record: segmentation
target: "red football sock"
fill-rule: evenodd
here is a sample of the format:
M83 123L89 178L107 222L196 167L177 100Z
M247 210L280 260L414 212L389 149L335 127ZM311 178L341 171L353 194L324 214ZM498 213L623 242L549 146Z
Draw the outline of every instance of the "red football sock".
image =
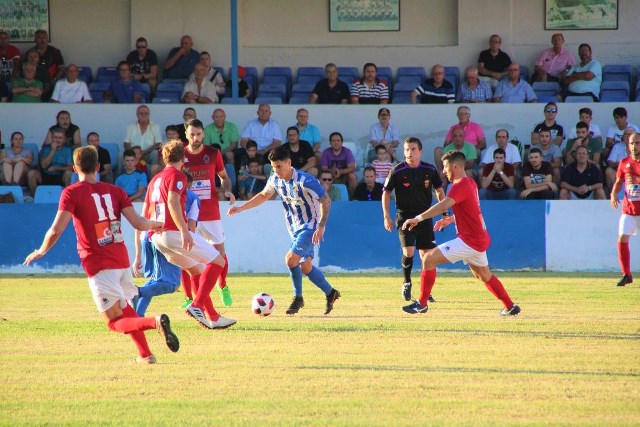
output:
M494 275L492 275L491 279L485 284L488 290L497 298L504 304L505 308L509 309L513 306L513 302L510 298L507 292L498 278Z
M149 356L152 354L147 342L144 332L139 331L135 331L128 334L134 342L138 350L140 356L144 358Z
M217 321L220 315L216 311L211 301L210 294L218 279L224 267L214 263L210 264L207 264L203 272L200 277L200 281L198 291L193 303L197 307L204 308L205 312L207 313L210 320Z
M194 300L197 295L198 292L201 275L194 275L196 276L191 276L191 287L192 293L194 297L194 298L191 299Z
M619 262L623 275L631 276L630 261L630 254L629 243L618 242L618 258Z
M224 256L225 264L221 273L219 281L219 288L222 289L227 286L226 280L228 272L228 259L226 253Z
M436 280L436 268L431 270L422 270L420 278L420 296L419 301L422 306L427 306L429 297Z
M132 332L148 330L149 329L156 329L156 322L155 318L138 317L137 313L128 304L122 311L122 315L109 321L107 327L113 331L128 334Z
M191 277L186 270L182 270L181 273L181 282L186 298L193 300Z

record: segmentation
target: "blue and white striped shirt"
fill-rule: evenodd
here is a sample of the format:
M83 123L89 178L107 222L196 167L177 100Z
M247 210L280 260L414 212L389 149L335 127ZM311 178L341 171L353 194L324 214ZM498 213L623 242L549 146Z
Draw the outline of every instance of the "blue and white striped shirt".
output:
M285 217L289 234L293 237L296 232L304 228L315 229L319 218L319 206L318 199L325 195L325 191L317 178L307 173L293 169L293 173L292 178L288 181L278 178L276 174L272 174L268 180L264 191L270 194L276 193L281 197L284 209Z

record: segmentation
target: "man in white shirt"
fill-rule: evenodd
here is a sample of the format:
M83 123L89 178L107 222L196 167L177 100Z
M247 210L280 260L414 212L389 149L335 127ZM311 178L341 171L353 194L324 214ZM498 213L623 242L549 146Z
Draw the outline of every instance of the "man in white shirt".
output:
M492 163L494 162L493 154L496 149L501 147L505 152L505 162L513 165L517 177L522 161L518 147L509 143L509 132L505 129L498 129L495 135L496 143L490 146L485 150L481 161L481 165Z
M78 79L79 75L79 68L74 64L70 64L66 70L66 78L57 81L50 101L56 103L80 103L82 102L89 103L93 102L91 95L85 82Z
M262 155L266 157L271 150L281 145L282 141L282 133L279 124L270 118L271 112L269 104L264 103L260 104L257 113L259 117L247 123L241 135L240 144L242 148L246 148L246 143L250 140L256 141L258 148L258 154Z

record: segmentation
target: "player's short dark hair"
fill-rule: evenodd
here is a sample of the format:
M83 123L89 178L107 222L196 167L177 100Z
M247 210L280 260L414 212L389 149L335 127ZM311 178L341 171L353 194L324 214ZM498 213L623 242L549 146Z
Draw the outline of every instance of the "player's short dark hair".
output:
M334 131L336 132L332 132L329 137L329 142L335 136L339 136L341 141L343 142L344 140L343 136L340 132Z
M184 145L182 141L178 139L173 139L168 141L166 145L163 146L162 151L162 157L165 164L174 163L178 162L184 159L185 153L184 149Z
M130 69L130 67L129 63L123 60L124 61L120 61L117 65L117 70L119 71L121 66L123 65L127 65L127 67L129 67Z
M86 138L88 139L89 137L94 136L98 137L99 139L99 134L97 132L93 131L88 133Z
M546 109L553 106L554 108L555 106L557 110L557 104L554 102L549 102L545 104L544 109Z
M537 153L541 155L539 156L542 156L542 152L539 148L535 147L530 149L529 154L532 154Z
M376 172L374 168L370 166L368 166L364 168L363 173L363 174L368 171L373 171L375 175L375 171Z
M136 153L135 152L133 149L128 149L123 152L123 159L127 157L136 157Z
M386 147L382 144L378 144L375 148L375 152L377 153L380 149L384 150L386 153Z
M442 158L442 162L447 161L450 163L462 163L463 166L466 162L466 158L464 154L460 151L456 150L452 150L444 154Z
M60 127L56 127L52 129L51 132L52 135L56 133L60 133L64 135L66 138L66 135L64 129Z
M539 130L538 133L539 134L543 133L547 133L551 134L551 131L552 130L543 128Z
M280 161L284 161L285 160L290 159L290 153L287 147L281 146L279 146L270 151L268 158L270 162Z
M74 150L73 155L73 160L74 164L81 172L86 174L95 173L99 161L98 158L98 152L94 146L84 146L78 148Z
M413 143L417 144L419 149L422 150L422 143L420 139L416 137L408 137L404 140L403 144L408 144Z
M256 164L260 165L260 161L257 157L247 158L247 165L251 164L252 163L258 163Z
M245 149L252 148L256 148L256 150L258 146L256 141L252 140L248 140L245 146Z
M576 124L576 129L587 129L590 127L587 124L587 123L581 121Z
M501 154L506 156L506 153L504 149L497 147L494 151L493 155L494 159L496 154Z
M289 131L295 131L299 136L299 129L295 126L291 126L287 128L286 134L288 135Z
M69 111L65 110L61 110L57 113L56 118L57 121L61 115L65 114L70 116L70 115Z
M191 119L185 123L185 129L190 126L203 130L204 128L203 122L198 119Z
M587 107L584 107L579 109L579 115L584 114L588 114L591 118L592 114L592 110L591 109Z
M627 110L623 107L616 107L613 111L613 116L627 117L628 115Z
M174 131L180 133L179 127L176 125L167 125L165 129L165 134L169 131Z
M584 47L588 48L591 53L592 51L592 49L590 45L586 43L583 43L579 45L579 49L577 50L579 50L583 47Z

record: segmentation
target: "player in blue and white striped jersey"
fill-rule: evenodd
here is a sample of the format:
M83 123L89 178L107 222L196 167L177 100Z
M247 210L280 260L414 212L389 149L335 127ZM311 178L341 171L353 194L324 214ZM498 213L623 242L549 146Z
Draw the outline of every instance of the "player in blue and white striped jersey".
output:
M314 245L320 244L323 239L331 204L329 197L316 177L295 169L291 165L290 153L287 148L281 146L272 150L269 155L273 173L268 180L265 189L241 206L232 206L228 212L228 216L256 207L268 200L276 193L281 197L288 229L291 239L291 246L285 257L286 264L289 269L293 287L294 298L286 314L296 314L304 305L302 293L302 273L313 283L326 294L326 309L324 314L328 314L332 311L334 302L341 296L339 291L330 285L321 271L312 265L312 260L314 252Z

